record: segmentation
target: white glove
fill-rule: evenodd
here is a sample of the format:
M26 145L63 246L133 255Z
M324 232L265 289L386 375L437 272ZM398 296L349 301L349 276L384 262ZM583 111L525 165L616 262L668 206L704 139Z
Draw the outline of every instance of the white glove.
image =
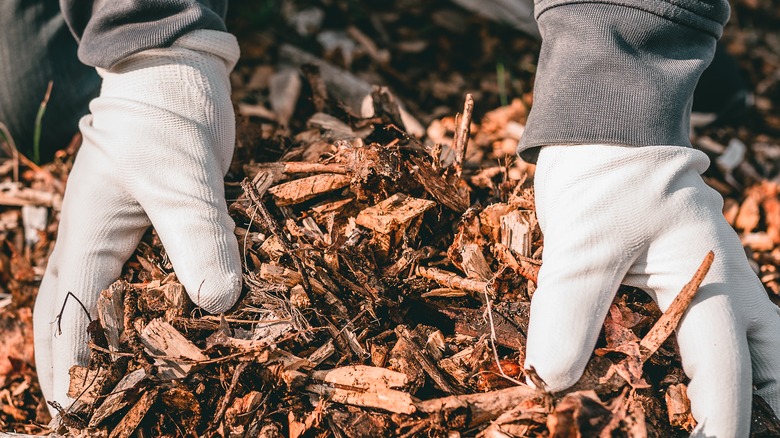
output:
M235 37L227 33L209 30L197 30L179 39L169 48L149 50L130 56L108 71L99 71L103 77L102 93L90 105L91 114L81 120L82 144L67 184L57 241L40 288L34 311L35 348L37 369L44 397L66 407L73 402L67 396L70 367L77 364L85 365L88 358L88 317L76 301L69 298L61 319L61 335L55 322L69 291L86 306L94 320L98 293L115 281L149 224L154 226L169 256L178 277L194 303L213 313L225 312L235 303L241 291L241 268L237 241L233 233L235 225L227 213L223 178L228 169L234 148L235 122L230 96L229 74L238 59L239 50Z
M533 366L552 392L569 388L579 379L590 356L609 307L621 282L647 291L665 311L711 249L716 254L713 265L678 328L677 334L684 370L691 380L688 389L692 413L698 423L693 435L725 437L747 436L749 432L753 383L775 412L780 415L780 315L749 265L738 237L722 216L722 197L704 183L700 175L708 166L708 157L698 150L674 146L627 147L606 145L544 146L538 160L535 184L537 214L545 239L543 265L539 274L539 287L532 300L525 368Z

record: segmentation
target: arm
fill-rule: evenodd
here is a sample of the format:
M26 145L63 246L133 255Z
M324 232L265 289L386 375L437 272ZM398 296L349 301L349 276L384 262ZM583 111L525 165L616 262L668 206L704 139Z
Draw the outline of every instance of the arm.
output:
M519 150L525 153L539 151L535 182L537 215L546 240L538 288L532 299L525 367L533 366L552 392L571 387L581 376L614 296L621 282L647 291L664 311L710 249L716 253L714 263L676 332L684 369L691 380L688 389L692 412L699 424L693 435L720 436L747 436L749 429L753 385L777 413L780 407L780 317L748 263L739 238L722 216L722 197L704 183L700 175L710 164L705 154L691 148L688 139L688 119L693 91L699 76L712 57L716 40L728 14L727 2L678 0L577 2L537 0L536 15L543 38L532 111Z
M585 144L600 143L637 146L656 145L689 146L689 122L693 92L700 75L710 62L714 54L716 42L729 15L728 3L724 0L610 0L594 2L580 2L568 0L536 0L535 13L543 38L534 91L534 104L519 149L521 154L530 148L552 144Z
M60 0L60 6L66 22L79 43L78 57L84 64L109 70L113 65L131 55L149 49L169 47L180 37L195 30L212 30L226 32L224 18L227 11L227 0Z
M54 322L69 292L77 296L95 319L98 294L116 280L147 228L152 224L159 235L176 273L194 303L212 313L226 312L236 301L241 291L241 265L233 222L227 212L223 180L232 158L235 136L235 123L228 76L240 55L236 39L224 31L202 28L184 31L189 27L150 27L165 44L147 47L151 34L119 45L120 58L110 51L92 52L97 45L89 45L90 29L112 28L101 21L107 8L117 8L116 3L139 5L139 9L126 10L132 20L165 22L182 11L175 6L186 3L197 9L194 2L155 2L104 2L85 26L80 53L89 60L94 56L103 80L100 96L90 103L90 112L79 124L84 138L66 187L57 241L40 287L34 311L36 363L44 398L67 407L73 400L67 397L70 366L87 364L88 317L72 299L64 308L60 332ZM113 27L109 34L134 33L135 25ZM70 20L74 19L73 11L87 3L71 2Z

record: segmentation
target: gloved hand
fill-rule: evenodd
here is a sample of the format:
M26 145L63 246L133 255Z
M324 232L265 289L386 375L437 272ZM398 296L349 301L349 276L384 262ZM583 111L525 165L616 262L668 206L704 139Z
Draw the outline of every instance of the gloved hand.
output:
M150 224L154 226L169 256L178 277L194 303L213 313L225 312L236 302L241 290L241 268L237 241L233 233L234 223L227 213L223 181L232 157L235 135L235 119L230 97L229 74L238 59L239 50L235 37L227 33L209 30L197 30L179 39L169 48L148 50L128 57L108 71L99 71L103 78L101 93L90 105L91 114L81 120L82 144L67 184L57 241L40 288L34 311L36 365L44 397L67 407L72 401L66 396L69 380L68 371L75 363L84 365L88 357L88 317L75 300L69 298L61 318L61 334L55 321L69 291L86 306L94 320L98 294L118 278L124 263L132 254L143 234Z
M525 368L533 366L553 393L570 387L579 379L592 352L609 307L621 282L647 291L664 311L684 285L688 282L709 250L715 250L714 263L678 327L677 336L684 369L691 380L688 389L692 413L698 423L694 435L725 437L748 436L753 385L774 411L780 415L780 316L749 265L739 239L722 215L722 197L704 183L700 175L708 166L708 157L698 150L675 146L624 147L611 145L546 146L540 151L535 180L537 214L545 239L539 285L532 299Z

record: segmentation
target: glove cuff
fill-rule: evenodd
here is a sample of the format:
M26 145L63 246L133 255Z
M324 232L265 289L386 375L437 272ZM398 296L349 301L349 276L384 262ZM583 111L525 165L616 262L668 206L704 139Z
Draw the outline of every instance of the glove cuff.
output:
M579 3L557 0L543 0L536 3L537 19L543 39L534 91L534 102L518 152L544 145L559 144L616 144L636 146L663 145L690 146L689 135L690 114L693 92L699 77L713 57L717 38L728 15L728 5L725 1L689 2L708 6L690 10L677 5L685 0L653 1L641 0L642 8L630 0Z
M219 57L224 63L227 70L230 71L235 67L240 55L240 49L236 37L230 33L213 30L199 29L188 33L175 41L172 47L178 47L206 53Z
M136 69L164 63L181 62L181 59L174 61L173 55L191 58L193 54L187 55L186 50L216 57L223 65L227 72L232 71L240 56L240 50L236 38L230 33L212 30L195 30L176 40L169 48L155 48L136 53L125 58L113 65L110 69L96 68L97 73L104 79L114 73L124 73ZM165 57L171 58L166 62Z

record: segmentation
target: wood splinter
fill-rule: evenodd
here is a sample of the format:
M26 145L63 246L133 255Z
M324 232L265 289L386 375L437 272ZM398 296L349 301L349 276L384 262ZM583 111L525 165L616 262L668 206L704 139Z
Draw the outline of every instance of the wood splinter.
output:
M466 96L463 113L460 117L455 117L458 124L453 141L453 148L455 152L455 156L456 176L461 177L463 166L469 140L473 108L474 104L473 96L469 92Z
M641 354L642 363L648 360L666 340L672 332L676 329L683 314L687 310L704 278L707 274L711 266L714 259L714 252L710 250L691 280L682 289L665 312L640 342Z
M443 286L453 289L460 289L470 292L482 294L486 289L488 285L488 282L474 279L464 278L454 273L435 268L429 268L418 266L416 270L417 275L434 281Z

